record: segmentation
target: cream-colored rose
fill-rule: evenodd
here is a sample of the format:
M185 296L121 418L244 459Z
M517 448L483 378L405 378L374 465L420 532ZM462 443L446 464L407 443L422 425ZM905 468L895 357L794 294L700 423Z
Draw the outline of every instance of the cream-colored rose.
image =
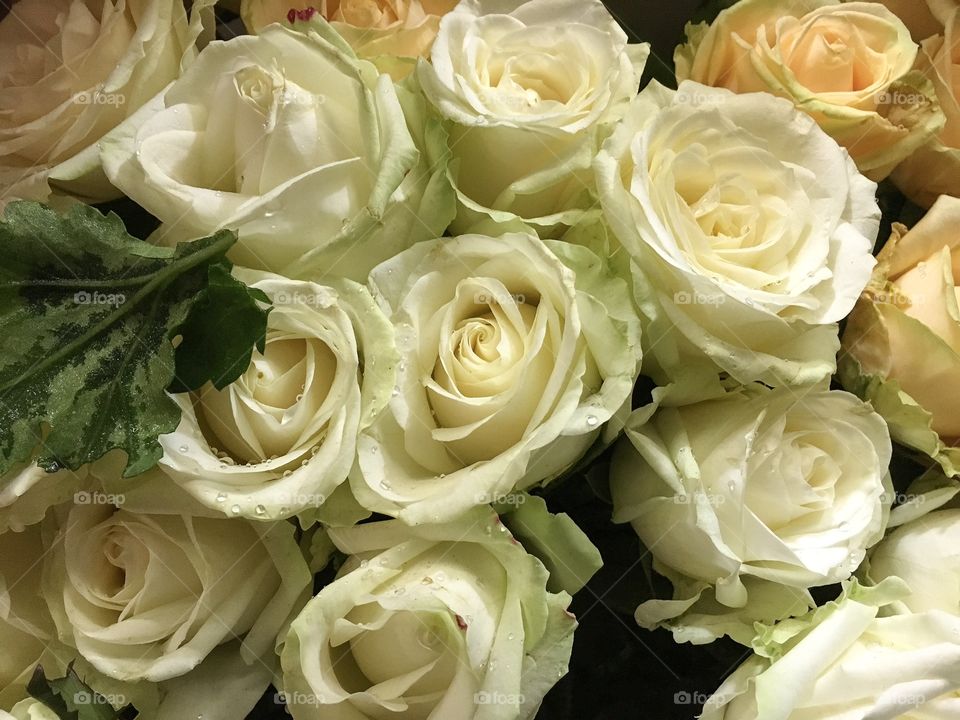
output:
M936 137L905 159L893 173L892 178L898 187L916 203L924 207L930 207L940 195L960 196L960 8L948 15L944 35L929 38L923 42L916 67L933 81L939 102L946 118L946 124Z
M960 617L938 611L883 617L881 607L904 593L903 582L893 579L876 588L862 588L854 584L845 587L842 597L798 619L769 627L760 626L752 643L755 653L733 672L706 703L700 720L952 720L960 716Z
M57 631L45 603L37 600L41 589L42 563L44 548L39 525L33 525L20 532L9 531L0 533L0 708L9 708L27 696L26 685L38 664L42 664L52 672L60 672L71 658L56 646Z
M238 231L239 240L229 253L236 264L310 280L326 273L363 281L372 267L419 240L442 235L455 210L455 199L447 177L446 134L438 118L428 114L426 101L382 75L367 61L358 60L347 44L320 18L297 30L274 23L257 35L210 43L187 72L158 100L151 116L138 127L112 134L103 144L101 158L110 181L163 222L153 239L161 243L200 238L224 227Z
M175 396L183 414L177 431L159 438L165 452L159 467L201 503L222 513L266 520L284 518L325 504L350 471L356 456L357 432L366 429L391 397L397 360L392 327L365 288L349 281L337 282L337 288L294 280L261 272L236 269L236 275L252 287L265 293L272 303L263 353L255 350L250 366L238 380L220 391L209 384L198 393Z
M406 75L415 67L414 58L427 57L439 29L440 19L457 5L458 0L314 0L313 4L308 0L242 0L241 13L248 31L256 33L269 24L277 22L293 23L308 20L316 13L327 20L361 57L372 59L382 70L390 72L396 78Z
M282 650L282 688L290 714L296 720L347 719L362 720L531 720L548 690L567 672L576 621L566 609L571 599L566 592L552 593L545 588L549 576L543 565L516 542L492 511L476 508L459 522L409 527L398 521L370 523L329 532L338 549L350 556L335 579L313 598L291 625Z
M910 587L910 593L895 603L896 611L920 613L929 610L937 610L960 615L960 510L950 509L932 513L906 524L890 533L870 554L866 575L872 583L879 583L889 577L899 577Z
M720 14L711 25L688 26L688 44L678 47L675 57L678 80L686 79L739 92L768 92L791 100L850 152L861 171L876 181L887 176L898 163L924 144L942 127L944 122L931 81L913 68L918 49L904 23L880 3L831 0L742 0Z
M542 241L532 235L508 234L499 238L471 235L420 243L374 269L370 281L395 325L401 362L389 408L358 439L358 469L350 477L353 494L364 507L415 524L449 520L477 505L489 503L517 488L522 489L553 479L576 462L601 435L611 438L619 431L628 408L639 360L639 323L625 282L612 274L601 259L587 249L559 241Z
M52 710L42 703L31 698L22 701L12 708L9 713L0 709L0 720L59 720L59 716Z
M893 438L937 458L948 472L955 475L954 462L960 459L960 451L953 447L960 439L960 315L957 286L960 276L960 199L943 196L912 230L895 224L892 236L878 256L879 264L873 279L849 319L843 339L841 378L848 389L871 401L890 424Z
M48 518L51 528L47 538L42 597L50 607L61 639L80 653L97 671L118 680L159 682L182 676L197 668L219 646L243 637L240 655L246 665L259 667L271 661L277 635L307 597L312 577L294 536L295 527L286 523L271 524L179 514L152 514L132 512L108 505L90 504L64 508Z
M182 69L196 57L198 44L203 44L204 24L212 31L212 0L195 1L189 19L180 0L19 0L0 22L0 206L14 198L46 200L53 189L89 201L101 201L121 195L102 174L97 143L104 135L133 116L146 103L180 75Z
M688 401L722 393L721 374L745 384L757 380L773 386L815 384L834 373L839 342L836 324L848 314L868 281L875 262L872 253L880 218L874 184L861 175L843 148L789 102L764 93L737 94L687 81L675 92L653 82L638 96L594 162L603 215L629 259L637 303L648 322L644 329L646 374Z
M636 619L643 627L667 626L679 641L706 642L725 634L749 646L755 621L772 622L813 606L807 589L846 580L863 560L866 550L884 536L890 502L888 471L892 447L885 423L870 407L849 393L823 389L798 393L755 385L719 399L672 408L643 408L634 414L611 462L611 488L615 522L630 522L654 560L654 568L673 583L673 598L649 600L638 607Z
M956 0L879 0L903 21L910 30L914 39L919 42L941 32L949 17L960 5L960 1Z
M68 500L86 487L87 467L82 467L76 471L65 470L49 473L32 462L15 468L0 478L0 534L9 530L20 532L27 526L41 521L50 507Z
M593 206L590 164L606 132L605 126L619 119L628 101L636 94L649 46L628 44L628 37L599 0L464 0L441 21L440 31L431 53L431 63L422 63L417 72L426 96L452 124L450 148L457 162L456 186L460 203L453 229L456 233L487 232L492 220L503 230L518 230L524 222L543 235L580 220L585 210Z

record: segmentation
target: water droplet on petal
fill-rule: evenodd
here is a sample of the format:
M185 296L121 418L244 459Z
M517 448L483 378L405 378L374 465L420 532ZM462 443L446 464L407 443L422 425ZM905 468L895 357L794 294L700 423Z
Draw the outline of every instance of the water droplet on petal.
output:
M231 507L231 513L234 515L239 515L241 512L241 507L237 504L236 504Z
M186 445L181 445L179 448L179 452L183 453L187 453L189 451L189 447Z
M266 514L266 510L265 506L261 505L257 505L255 509L255 513L259 516L262 516Z
M598 418L593 415L588 415L586 418L587 425L591 427L595 427L599 422Z
M226 493L221 492L216 496L216 500L218 503L222 503L226 501L227 497Z

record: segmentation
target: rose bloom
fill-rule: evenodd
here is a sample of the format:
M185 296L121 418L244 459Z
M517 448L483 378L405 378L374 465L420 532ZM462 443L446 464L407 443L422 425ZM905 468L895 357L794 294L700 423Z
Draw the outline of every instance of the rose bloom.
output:
M892 449L884 420L852 394L817 389L799 395L787 389L771 390L756 385L719 399L675 408L641 409L633 416L610 464L615 522L629 522L654 557L654 569L672 581L675 596L670 600L651 600L639 606L635 619L647 629L662 625L672 629L677 641L707 642L725 634L749 646L754 621L770 622L813 606L807 589L846 580L862 561L866 550L883 537L890 505L888 469Z
M871 254L880 219L874 184L859 173L846 152L792 104L764 93L738 94L685 81L676 92L653 82L637 98L597 158L595 168L604 217L631 261L635 298L646 320L644 372L688 402L724 392L717 377L723 372L742 384L757 380L773 386L813 384L833 374L838 343L836 323L849 313L875 265Z
M263 353L255 350L249 368L236 381L220 391L208 384L199 393L175 395L183 415L177 431L159 438L165 452L159 467L202 504L221 513L259 519L281 519L325 504L347 477L356 457L357 432L367 428L386 405L394 385L397 360L392 327L364 286L341 280L333 287L237 268L236 276L255 289L264 292L272 303Z
M39 525L33 525L20 532L7 531L0 534L0 649L0 707L9 708L27 696L26 686L38 664L42 664L51 672L62 670L71 657L68 653L58 651L56 642L57 630L44 602L37 602L41 587L42 563L44 548Z
M163 515L128 511L100 503L63 508L47 519L55 531L50 533L44 562L43 597L49 606L61 638L102 674L123 681L162 681L182 676L197 668L217 647L244 637L239 653L246 666L258 667L271 660L277 633L308 597L311 575L294 536L294 526L284 523L270 525L240 520L176 514Z
M910 594L895 603L896 610L905 613L920 613L929 610L939 610L960 615L960 510L950 509L935 512L908 523L890 533L870 554L867 576L871 582L878 583L889 577L899 577L910 587Z
M455 233L488 232L491 222L500 224L500 230L519 230L524 223L546 236L578 221L593 204L590 163L610 123L616 122L637 90L650 46L628 44L626 35L599 0L528 0L510 4L494 0L464 0L441 21L440 31L431 53L431 63L422 63L417 71L424 93L443 116L452 121L450 148L459 169L455 178L460 208L453 228Z
M0 207L10 199L47 200L52 191L70 194L92 203L107 200L121 195L105 177L100 166L97 142L118 125L139 121L137 111L179 75L197 55L197 47L206 41L203 18L212 29L212 0L195 1L189 19L180 0L18 0L0 22Z
M847 588L842 598L810 613L804 618L761 629L752 644L757 653L730 675L705 705L701 720L926 720L960 717L960 617L938 611L878 618L880 607L903 595L902 583L893 581L878 588Z
M87 486L87 466L82 467L76 471L64 469L50 474L33 462L28 462L12 469L0 478L0 534L12 530L18 532L22 531L28 526L41 521L50 507L66 501Z
M394 520L331 530L330 535L338 550L350 556L334 581L323 588L292 623L281 652L282 690L294 720L342 717L354 720L418 720L423 718L469 720L489 718L533 719L546 692L567 672L576 621L566 610L571 596L547 591L548 573L542 564L513 539L493 512L477 508L457 523L411 527Z
M427 56L438 31L441 17L457 5L458 0L319 0L313 4L308 0L242 0L240 13L249 32L258 33L270 23L281 22L293 23L312 18L315 13L326 19L349 44L360 57L371 58L384 72L389 71L397 80L408 74L415 66L413 59Z
M910 30L914 39L919 42L941 32L949 17L960 5L960 1L956 0L879 0L903 21Z
M316 277L327 273L363 281L371 268L416 241L441 235L454 213L454 197L446 177L445 133L437 119L427 119L424 100L395 85L366 61L358 61L343 40L326 25L312 25L301 32L273 24L258 35L211 43L186 73L169 88L142 126L104 141L101 155L107 174L118 187L164 223L152 239L162 243L195 239L225 228L236 230L240 238L229 254L237 264L294 277Z
M625 282L612 274L603 261L588 249L559 241L542 241L528 234L508 234L499 238L471 235L420 243L374 269L370 281L380 302L392 314L401 360L389 408L358 438L358 467L349 480L356 499L366 508L415 524L451 519L474 506L491 502L517 488L522 489L556 478L577 461L598 438L613 439L627 414L639 359L639 323Z
M688 26L688 43L678 48L675 55L678 80L690 80L743 93L768 92L791 100L850 152L861 171L876 181L886 177L898 163L924 144L944 125L931 82L913 68L918 49L905 25L880 3L829 0L744 0L721 12L712 25Z
M879 263L875 277L849 318L843 341L840 374L844 386L872 403L887 420L895 440L935 457L952 476L960 465L960 452L954 447L960 438L960 320L956 269L960 260L960 199L943 196L912 230L896 223L891 237L878 256Z
M944 35L929 38L923 42L917 67L933 81L940 104L946 117L946 124L938 135L903 161L893 173L892 178L898 187L916 203L924 207L930 207L940 195L960 196L960 8L948 15Z
M41 702L30 698L20 702L8 712L0 710L0 720L59 720L58 715Z

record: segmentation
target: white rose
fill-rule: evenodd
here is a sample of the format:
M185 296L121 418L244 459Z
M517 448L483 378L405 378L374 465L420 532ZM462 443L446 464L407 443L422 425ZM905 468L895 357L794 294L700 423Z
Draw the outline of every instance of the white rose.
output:
M902 585L890 583L881 588L848 588L840 600L811 612L808 616L763 630L753 642L758 654L749 659L726 680L705 705L701 720L928 720L960 717L960 618L938 611L878 618L878 608L903 593Z
M880 219L874 184L859 174L846 152L790 103L761 93L741 95L685 81L675 93L655 83L641 93L595 163L605 218L632 259L636 298L649 323L645 372L664 385L677 380L677 390L693 400L719 391L716 375L725 372L741 384L759 380L773 386L814 384L834 373L839 346L836 323L848 314L868 280L875 261L871 254Z
M282 523L270 525L239 520L182 515L136 513L106 505L90 504L63 509L55 533L51 533L44 563L43 599L48 603L62 640L74 648L100 673L124 681L146 680L156 682L182 676L197 668L217 647L241 637L245 638L239 654L249 667L268 664L277 635L308 595L312 577L295 539L293 525Z
M574 223L593 202L589 194L593 186L589 169L605 124L618 120L630 98L636 94L649 45L627 45L627 36L599 0L528 0L520 3L501 0L465 0L443 18L431 54L432 64L421 63L418 74L425 93L440 112L454 123L449 144L459 166L456 184L461 208L453 228L459 233L476 231L478 224L491 219L515 230L520 221L534 226L541 232L550 232L555 226Z
M28 699L20 702L9 711L8 713L0 709L0 720L60 720L57 714L41 702L32 699Z
M16 198L46 200L52 188L91 201L101 201L120 196L101 171L97 143L105 134L131 118L146 102L169 85L196 56L198 41L204 33L202 17L212 29L211 0L195 1L189 20L181 0L19 0L0 21L0 203Z
M14 468L0 478L0 534L9 530L20 532L27 526L41 521L50 507L66 501L86 487L87 467L82 467L76 471L60 470L54 473L49 473L32 462Z
M262 272L237 269L234 274L250 286L265 293L273 301L263 354L255 350L250 366L240 378L219 392L209 384L198 393L175 396L183 414L177 431L159 438L165 452L159 467L201 503L222 513L260 519L284 518L323 504L346 479L355 459L358 432L366 428L387 404L394 382L397 360L392 327L365 288L349 281L337 281L335 287L293 280Z
M201 237L221 228L236 229L241 237L230 256L239 264L301 278L327 273L363 280L371 267L417 240L441 235L453 214L454 199L446 177L445 135L438 120L427 116L424 103L377 72L371 64L357 60L348 46L319 18L300 32L275 24L258 34L210 44L181 79L171 86L150 118L130 133L116 133L103 144L102 160L109 177L121 189L163 222L157 237L164 242Z
M609 420L608 436L617 434L628 409L639 358L638 322L625 282L611 275L602 260L585 248L517 233L501 237L467 236L419 244L374 269L370 281L395 323L401 362L390 408L359 438L359 473L351 474L351 486L358 501L366 508L416 523L450 519L474 505L488 503L516 488L522 489L555 478L585 453Z
M940 610L960 615L960 510L950 509L934 512L908 523L889 534L870 554L867 575L872 582L877 583L888 577L898 577L905 581L911 593L896 604L898 611L919 613L929 610Z
M669 626L679 641L706 642L726 633L749 645L753 620L773 621L812 604L807 589L847 579L863 560L866 549L882 538L891 501L887 476L892 446L884 421L856 397L840 391L812 390L799 397L791 391L754 386L718 399L676 408L645 408L634 414L611 462L611 485L615 522L629 522L654 557L654 568L674 583L673 600L651 600L638 607L636 618L643 627Z
M919 49L902 21L880 3L833 0L740 0L721 12L712 24L687 25L688 43L677 48L674 57L679 81L689 80L742 93L765 92L785 98L816 120L820 126L850 153L860 169L873 180L881 180L943 127L944 120L930 79L912 68Z
M7 531L0 534L0 649L0 707L9 708L27 696L26 686L38 664L61 669L70 658L56 647L56 629L45 604L37 601L40 594L42 561L44 549L39 525L33 525L20 532Z
M455 524L410 527L393 520L330 531L337 548L351 556L334 582L326 586L293 622L281 653L282 689L294 720L342 717L356 720L429 718L433 720L498 718L526 720L534 716L547 690L567 671L576 620L565 610L571 598L566 593L550 594L545 587L548 575L542 564L516 543L491 511L478 509Z

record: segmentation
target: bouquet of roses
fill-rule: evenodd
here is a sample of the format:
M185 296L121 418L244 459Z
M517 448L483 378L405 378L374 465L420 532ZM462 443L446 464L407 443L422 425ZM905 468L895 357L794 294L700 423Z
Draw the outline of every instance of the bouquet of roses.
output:
M666 64L632 39L600 0L244 0L16 0L0 17L0 720L229 720L291 716L297 720L512 720L626 717L597 704L572 716L549 692L601 639L578 627L575 595L598 605L620 583L631 600L617 630L694 646L740 647L704 697L674 696L675 716L723 720L960 719L960 5L954 0L746 0L709 3ZM609 558L626 556L637 573L596 574Z

